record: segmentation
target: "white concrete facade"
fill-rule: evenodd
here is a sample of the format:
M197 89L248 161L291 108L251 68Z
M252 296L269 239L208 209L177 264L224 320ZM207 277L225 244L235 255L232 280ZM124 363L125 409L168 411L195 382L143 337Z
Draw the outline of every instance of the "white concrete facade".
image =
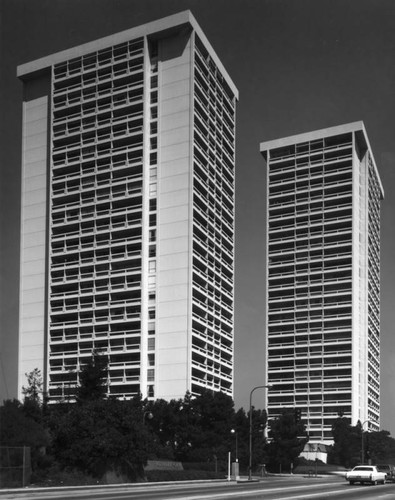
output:
M268 397L269 417L274 417L284 408L300 409L312 442L331 444L331 424L340 415L348 416L354 426L358 420L373 430L379 430L380 422L380 258L379 254L380 228L379 209L384 193L363 123L358 122L260 144L261 152L266 160L268 185L267 262L267 382L272 385Z
M109 358L108 394L128 399L139 392L146 398L182 398L188 390L195 395L205 388L233 394L233 313L235 110L237 90L190 12L185 12L20 66L17 71L28 87L38 77L46 77L52 91L39 103L47 103L41 122L24 131L24 173L32 161L36 146L29 146L30 135L35 134L34 145L40 144L39 193L30 183L24 189L22 213L41 200L37 221L40 238L35 244L40 260L34 271L35 303L31 311L26 299L29 289L31 254L26 223L23 227L21 271L20 388L25 372L37 367L45 373L45 388L51 400L73 398L79 371L95 348ZM32 356L25 332L34 327L37 332L36 355ZM33 109L37 101L28 98L25 107ZM33 315L39 315L41 321L36 324Z
M48 97L40 97L23 104L23 146L21 236L21 260L19 353L18 380L18 393L21 394L22 388L26 383L25 374L38 367L44 375L44 353L46 349L46 337L44 333L46 321L46 285L45 278L46 274L47 222L47 152L48 116Z

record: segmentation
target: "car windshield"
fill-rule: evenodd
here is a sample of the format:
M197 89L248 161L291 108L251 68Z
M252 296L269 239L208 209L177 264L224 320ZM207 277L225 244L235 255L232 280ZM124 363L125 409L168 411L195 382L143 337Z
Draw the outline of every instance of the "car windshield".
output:
M377 468L379 470L390 470L390 466L384 465L378 465Z
M358 466L353 469L355 471L372 471L373 469L373 467L363 466Z

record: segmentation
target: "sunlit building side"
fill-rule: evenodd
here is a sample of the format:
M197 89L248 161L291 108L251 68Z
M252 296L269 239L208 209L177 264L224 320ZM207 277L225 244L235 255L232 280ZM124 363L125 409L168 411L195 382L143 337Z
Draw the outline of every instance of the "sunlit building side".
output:
M108 395L129 399L140 392L144 398L182 398L188 390L195 395L205 388L233 394L234 230L235 148L235 109L238 91L191 13L186 11L21 65L17 71L24 84L19 355L19 393L26 382L25 374L38 367L42 372L50 401L73 399L80 370L95 349L109 358Z
M330 443L332 439L331 426L339 415L349 417L353 425L366 422L365 429L379 430L380 420L380 204L384 193L363 122L349 124L262 143L260 149L267 166L267 382L272 385L268 395L269 418L275 418L283 408L299 409L312 442Z

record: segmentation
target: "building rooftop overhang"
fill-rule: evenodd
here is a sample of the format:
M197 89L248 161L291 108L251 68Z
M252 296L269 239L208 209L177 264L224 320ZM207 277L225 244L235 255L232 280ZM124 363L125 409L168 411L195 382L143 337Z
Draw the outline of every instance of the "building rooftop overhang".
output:
M358 121L341 125L313 131L263 142L260 143L260 152L266 161L270 150L304 142L312 141L327 137L349 133L355 133L356 139L361 147L369 150L371 157L377 176L380 187L382 199L384 196L384 191L374 157L363 121Z
M192 11L186 10L142 25L77 46L22 64L17 67L17 77L23 80L31 78L34 74L41 73L55 64L78 57L140 37L157 35L162 33L165 36L173 31L180 31L188 27L195 31L204 44L210 55L221 72L233 94L238 100L238 91L235 85L191 12Z

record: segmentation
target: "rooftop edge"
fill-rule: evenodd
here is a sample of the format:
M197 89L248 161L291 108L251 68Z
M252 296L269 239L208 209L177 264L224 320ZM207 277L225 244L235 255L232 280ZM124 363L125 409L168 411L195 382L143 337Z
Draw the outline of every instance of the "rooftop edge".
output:
M32 61L17 66L17 77L23 79L34 73L45 70L46 68L63 61L88 54L141 36L146 36L180 26L189 24L202 40L227 82L227 83L237 99L239 98L238 90L195 18L190 10L185 10L172 15L155 20L120 32L54 53Z
M294 144L306 141L311 141L322 138L329 137L334 135L352 132L362 132L368 148L370 152L379 183L382 196L384 199L384 191L383 187L370 143L363 120L350 123L307 132L286 137L265 141L260 143L260 152L264 157L263 153L269 150Z

